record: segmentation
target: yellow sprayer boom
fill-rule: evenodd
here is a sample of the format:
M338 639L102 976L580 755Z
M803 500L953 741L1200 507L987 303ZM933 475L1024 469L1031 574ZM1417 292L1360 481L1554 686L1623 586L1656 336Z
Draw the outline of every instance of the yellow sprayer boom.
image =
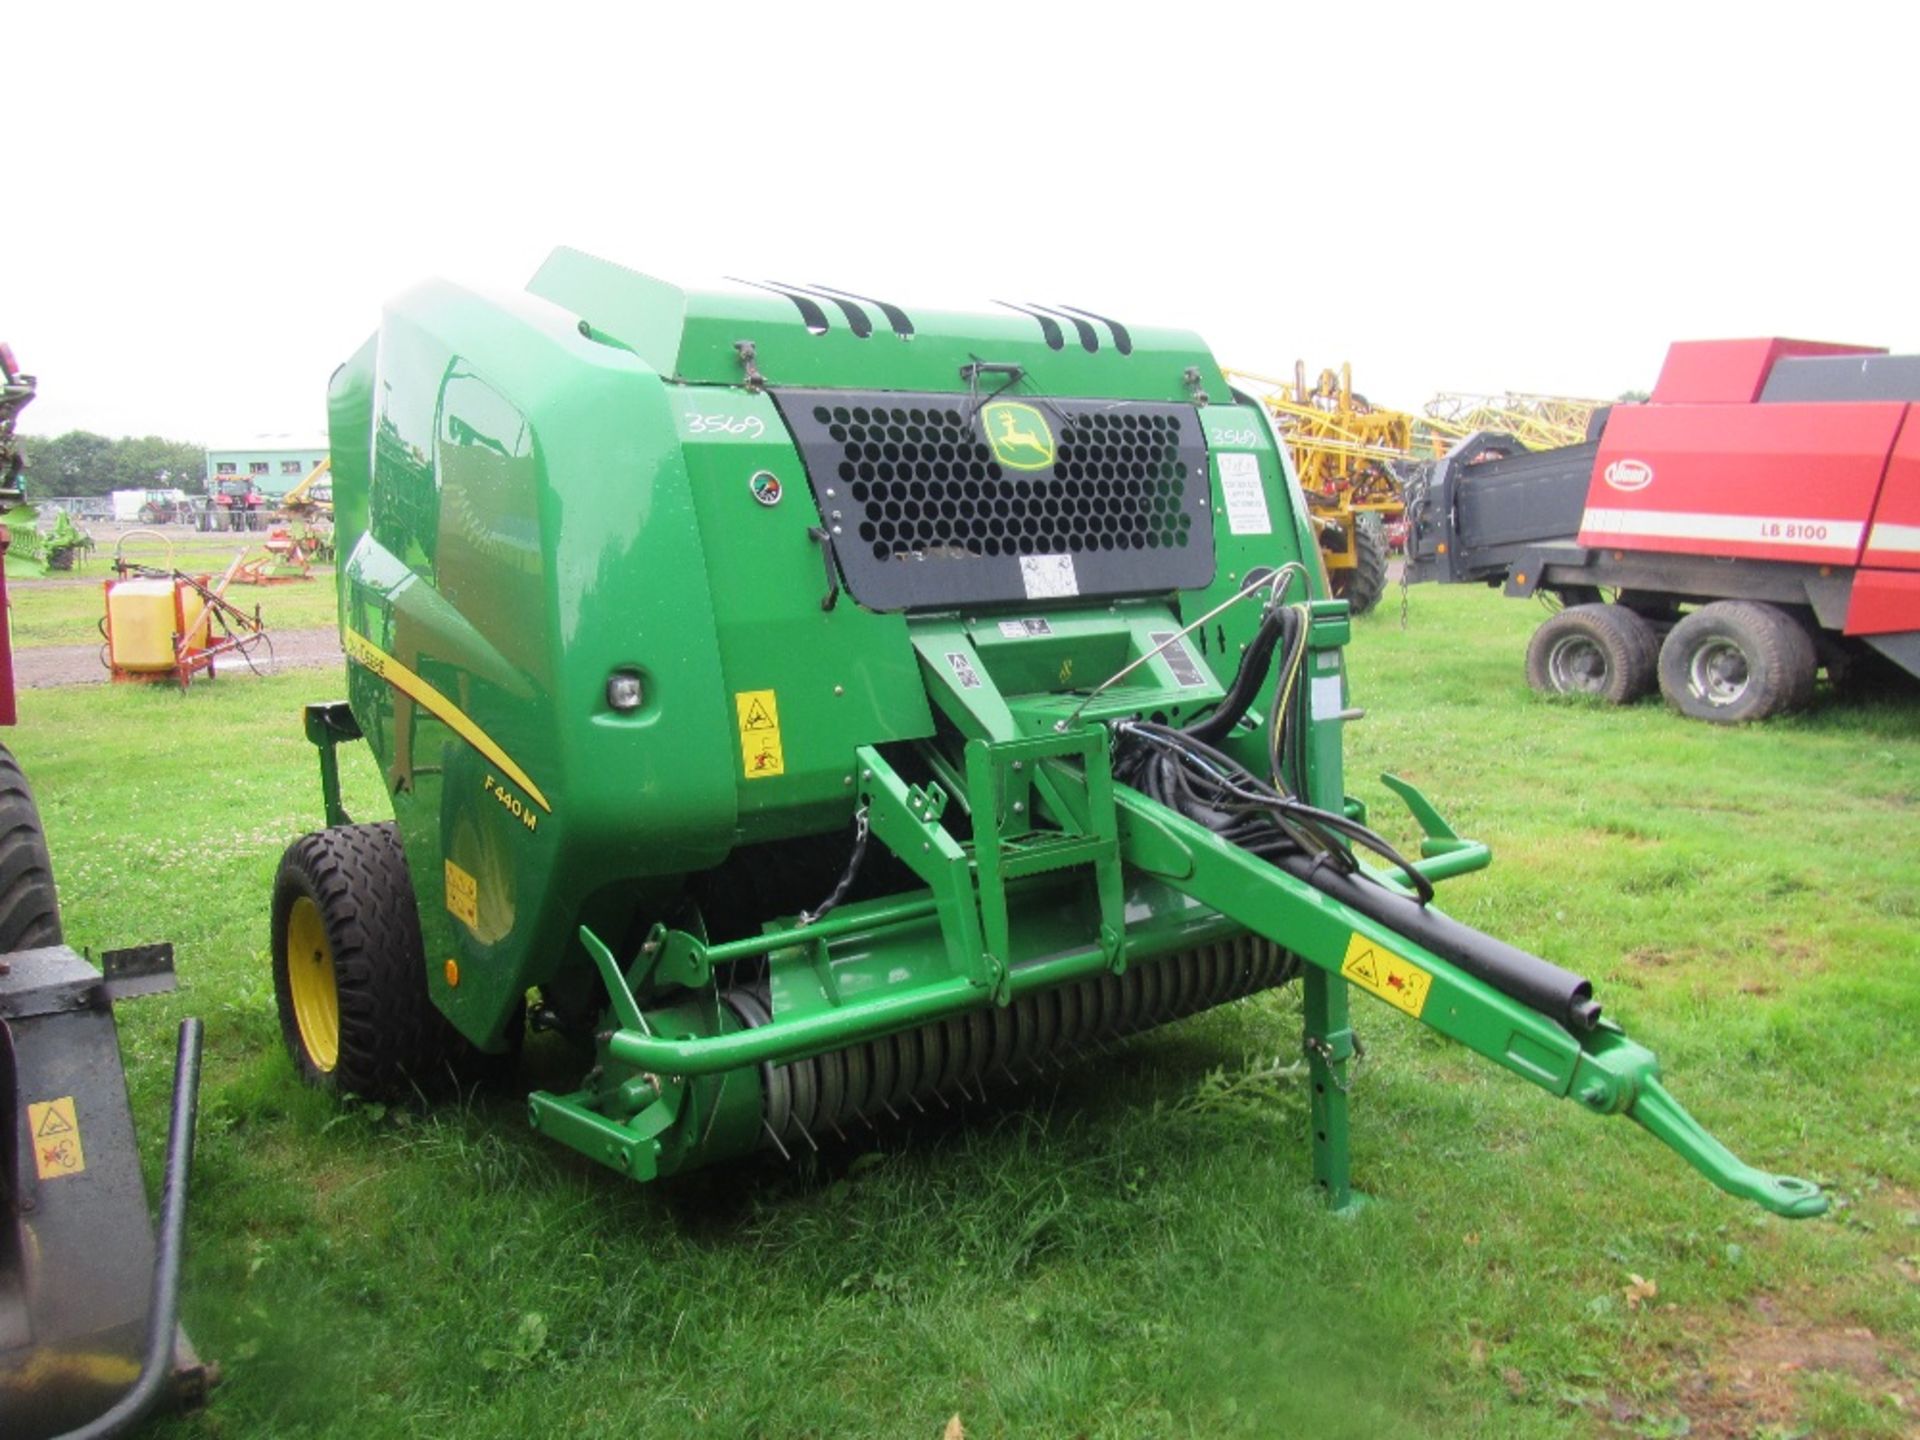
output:
M1583 443L1591 414L1610 401L1510 392L1494 396L1443 392L1427 403L1420 427L1449 443L1480 431L1493 431L1512 435L1533 451Z

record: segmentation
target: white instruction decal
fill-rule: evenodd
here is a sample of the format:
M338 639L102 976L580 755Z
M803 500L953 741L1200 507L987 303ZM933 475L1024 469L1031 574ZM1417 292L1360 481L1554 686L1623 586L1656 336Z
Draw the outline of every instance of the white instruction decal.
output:
M1160 655L1168 665L1178 685L1187 688L1201 687L1207 683L1207 678L1197 665L1184 640L1174 631L1154 631L1148 636L1153 645L1160 648Z
M982 681L964 652L946 652L946 659L956 676L959 684L964 689L982 688Z
M1217 456L1229 530L1234 535L1265 535L1273 532L1263 489L1260 480L1257 456L1248 453L1224 452Z
M1026 618L999 622L999 629L1003 636L1012 639L1020 639L1041 636L1048 636L1053 633L1049 622L1041 618Z
M1311 716L1316 721L1332 719L1344 710L1341 677L1336 674L1328 676L1315 676L1311 678Z
M1019 557L1026 598L1032 600L1071 597L1079 595L1076 575L1071 555L1036 555Z

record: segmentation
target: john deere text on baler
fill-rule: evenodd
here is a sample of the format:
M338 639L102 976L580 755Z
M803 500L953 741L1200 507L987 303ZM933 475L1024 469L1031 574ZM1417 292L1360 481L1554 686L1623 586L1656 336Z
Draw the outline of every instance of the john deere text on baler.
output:
M1654 1057L1603 1018L1585 980L1446 918L1430 902L1432 881L1487 862L1401 784L1427 835L1421 860L1404 860L1371 833L1341 778L1346 605L1319 596L1310 521L1261 408L1233 394L1198 338L1040 306L981 316L918 312L824 288L771 285L696 293L563 249L519 296L491 297L436 283L404 296L331 386L332 452L350 702L310 709L330 827L290 847L274 891L272 949L284 1031L303 1075L340 1091L388 1089L458 1046L510 1050L526 1013L593 1048L576 1089L530 1096L533 1126L622 1173L645 1180L762 1148L794 1151L871 1117L1302 977L1316 1179L1345 1201L1349 984L1586 1109L1633 1117L1721 1187L1789 1216L1823 1209L1816 1186L1742 1165L1661 1088ZM340 806L335 745L364 734L393 793L394 825L351 825Z

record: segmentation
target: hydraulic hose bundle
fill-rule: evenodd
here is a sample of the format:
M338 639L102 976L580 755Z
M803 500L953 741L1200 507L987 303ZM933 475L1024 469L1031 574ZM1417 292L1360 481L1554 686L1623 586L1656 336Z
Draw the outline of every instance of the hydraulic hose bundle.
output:
M1350 876L1360 867L1343 841L1365 846L1404 872L1424 905L1433 895L1431 883L1381 836L1347 817L1305 803L1286 778L1289 767L1297 777L1304 768L1294 701L1307 647L1307 615L1304 605L1276 605L1269 609L1226 694L1211 714L1182 729L1141 720L1118 723L1115 778L1269 861L1299 854ZM1277 650L1279 675L1269 727L1269 780L1264 781L1215 746L1242 722L1267 680Z
M1592 1030L1601 1016L1590 981L1427 908L1434 894L1431 882L1387 840L1352 818L1301 801L1288 777L1304 774L1296 687L1306 652L1307 617L1304 605L1272 606L1244 656L1228 693L1211 714L1182 729L1141 720L1116 724L1115 778L1340 901L1437 952L1498 989L1577 1032ZM1268 731L1269 779L1263 780L1214 745L1240 725L1274 669L1278 671ZM1413 894L1402 894L1363 870L1352 847L1370 849L1404 875Z

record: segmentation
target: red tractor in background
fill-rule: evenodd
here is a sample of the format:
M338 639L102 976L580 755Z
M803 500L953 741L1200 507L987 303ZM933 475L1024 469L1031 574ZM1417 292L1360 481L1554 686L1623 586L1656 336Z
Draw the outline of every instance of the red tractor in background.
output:
M1821 667L1836 681L1920 674L1920 356L1896 356L1875 348L1780 339L1674 343L1649 402L1596 411L1583 444L1535 452L1507 434L1477 432L1413 475L1408 579L1502 585L1507 596L1551 595L1563 606L1536 631L1526 656L1529 682L1542 691L1588 693L1626 704L1658 689L1683 714L1723 724L1757 720L1808 702Z
M259 529L265 512L264 497L251 477L234 474L219 474L208 480L208 504L202 529L212 531L238 531Z

